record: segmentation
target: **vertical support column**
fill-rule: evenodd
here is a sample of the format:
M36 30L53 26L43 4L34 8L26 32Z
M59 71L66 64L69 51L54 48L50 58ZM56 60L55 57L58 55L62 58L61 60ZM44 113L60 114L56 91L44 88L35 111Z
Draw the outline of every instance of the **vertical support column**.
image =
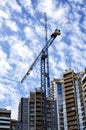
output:
M46 87L47 91L47 96L50 97L50 83L49 70L49 61L48 48L46 51L47 56L46 61L46 70L47 68L46 72L47 84L46 83L47 87L46 85L47 89ZM45 13L45 43L46 45L48 40L47 37L47 15L45 11L44 15Z
M41 58L41 90L42 96L41 105L42 115L41 119L42 117L42 130L47 130L46 121L46 81L45 72L46 74L45 69L45 60L46 58L44 53Z

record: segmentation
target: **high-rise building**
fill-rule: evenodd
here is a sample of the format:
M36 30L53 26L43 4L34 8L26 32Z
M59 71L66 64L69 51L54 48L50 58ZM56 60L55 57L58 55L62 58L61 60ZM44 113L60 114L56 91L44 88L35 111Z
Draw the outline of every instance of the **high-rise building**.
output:
M17 129L20 130L28 130L28 98L21 98L21 100L19 104L18 111L18 116Z
M4 109L0 108L0 130L10 130L11 120L11 110Z
M33 130L34 129L35 130L35 97L34 92L30 92L29 99L28 97L29 102L28 100L29 105L28 109L29 107L29 114L28 112L29 117L28 121L29 119L29 129Z
M74 73L74 71L72 70L67 70L69 71L65 71L63 76L64 78L64 82L65 98L66 106L67 116L67 120L68 130L83 130L85 129L84 114L84 108L83 93L81 81L82 73Z
M67 130L67 125L66 112L65 99L64 94L64 90L63 79L54 79L52 82L51 89L51 93L52 107L52 130Z
M66 104L67 118L68 130L74 130L72 129L78 130L78 123L79 125L78 118L78 114L77 116L78 112L77 114L76 103L77 101L75 97L76 94L75 93L74 78L74 74L72 70L68 70L70 71L65 71L64 74L64 83L65 97Z
M57 105L56 100L57 102L56 97L56 91L55 82L53 80L51 83L50 93L51 105L51 130L58 130L57 119Z
M42 122L43 118L42 113L43 108L42 107L42 101L41 103L42 99L41 101L42 97L42 94L40 89L35 89L35 91L34 92L30 92L29 97L27 98L21 98L21 100L19 104L18 120L17 125L17 130L42 130L42 124L43 126ZM47 130L51 130L51 111L50 107L51 109L50 105L51 103L49 99L46 99L46 115L47 119L46 117Z
M51 100L50 99L46 99L46 118L47 130L51 130L51 125L52 127L51 120Z
M32 130L42 130L42 124L43 126L42 121L42 117L43 119L42 112L42 106L41 101L42 97L41 90L39 89L35 89L35 91L34 92L30 92L30 95L28 99L29 99L29 129ZM46 122L47 126L47 130L51 130L51 115L50 106L50 102L47 98L46 101L46 114L47 112L46 116L47 118Z
M83 93L84 105L85 116L84 121L85 119L85 128L86 126L86 73L85 73L82 78L82 85Z

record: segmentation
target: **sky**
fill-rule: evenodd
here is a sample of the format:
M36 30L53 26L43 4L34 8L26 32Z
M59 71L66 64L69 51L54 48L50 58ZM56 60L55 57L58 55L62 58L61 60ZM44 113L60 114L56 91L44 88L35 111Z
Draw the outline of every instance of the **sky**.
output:
M12 118L17 119L18 105L21 98L22 97L28 97L30 91L33 91L35 88L40 87L40 59L32 71L30 75L26 78L22 84L20 82L23 77L45 44L45 27L44 12L46 12L47 16L47 34L48 40L56 28L57 28L61 30L61 35L57 37L49 48L49 59L50 79L53 80L53 78L58 78L62 77L63 73L66 69L73 69L76 73L82 71L86 66L86 0L4 0L0 0L0 108L4 108L11 109L12 111Z

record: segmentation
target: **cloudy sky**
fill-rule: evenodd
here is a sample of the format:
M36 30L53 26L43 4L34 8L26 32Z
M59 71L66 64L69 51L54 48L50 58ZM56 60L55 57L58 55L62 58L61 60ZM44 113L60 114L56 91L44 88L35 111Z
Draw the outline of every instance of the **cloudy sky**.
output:
M21 97L27 97L30 91L37 87L40 87L40 59L39 61L31 73L23 83L23 84L19 83L35 59L38 54L45 44L45 31L44 12L48 13L47 14L48 24L47 22L48 39L49 39L52 33L57 28L61 30L61 35L57 37L53 43L49 48L49 55L50 73L51 81L53 78L57 78L62 77L62 75L65 69L70 69L68 68L74 69L75 73L83 70L86 66L86 0L0 0L0 108L7 108L12 110L12 118L18 119L17 118L17 114L18 104Z

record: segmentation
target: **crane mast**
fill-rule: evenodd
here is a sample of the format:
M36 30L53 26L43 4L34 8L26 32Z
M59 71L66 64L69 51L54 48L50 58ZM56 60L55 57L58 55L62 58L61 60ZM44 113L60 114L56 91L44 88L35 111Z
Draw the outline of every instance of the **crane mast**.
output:
M46 86L47 96L50 97L50 83L49 70L49 61L48 48L45 53L46 53L47 57L46 60L46 64L45 62L46 66L45 65L46 68ZM47 14L45 13L44 12L45 16L45 43L47 43Z
M50 95L49 91L50 93L49 89L50 91L50 85L49 70L49 60L48 51L48 47L45 52L44 51L41 57L41 90L43 90L43 92L41 91L42 98L41 103L41 118L42 124L41 129L43 130L47 130L47 119L46 121L47 117L46 114L47 116L46 107L46 97L49 97ZM45 17L45 42L47 45L47 17L46 13L44 13Z
M47 130L46 114L46 97L49 96L50 83L49 74L49 69L48 54L48 49L49 47L53 42L56 37L61 34L60 30L56 29L55 29L54 33L52 33L50 38L51 39L47 40L47 31L46 33L45 40L46 38L46 43L45 45L36 58L30 67L27 72L24 76L21 81L21 83L25 80L32 70L40 58L41 60L41 97L42 95L41 104L41 108L42 112L41 115L42 119L40 120L42 120L42 124L41 127L42 125L42 130ZM46 86L48 90L48 94L47 92L48 95L46 95ZM47 29L47 26L44 28ZM47 81L47 86L46 84ZM46 16L45 17L46 19Z

